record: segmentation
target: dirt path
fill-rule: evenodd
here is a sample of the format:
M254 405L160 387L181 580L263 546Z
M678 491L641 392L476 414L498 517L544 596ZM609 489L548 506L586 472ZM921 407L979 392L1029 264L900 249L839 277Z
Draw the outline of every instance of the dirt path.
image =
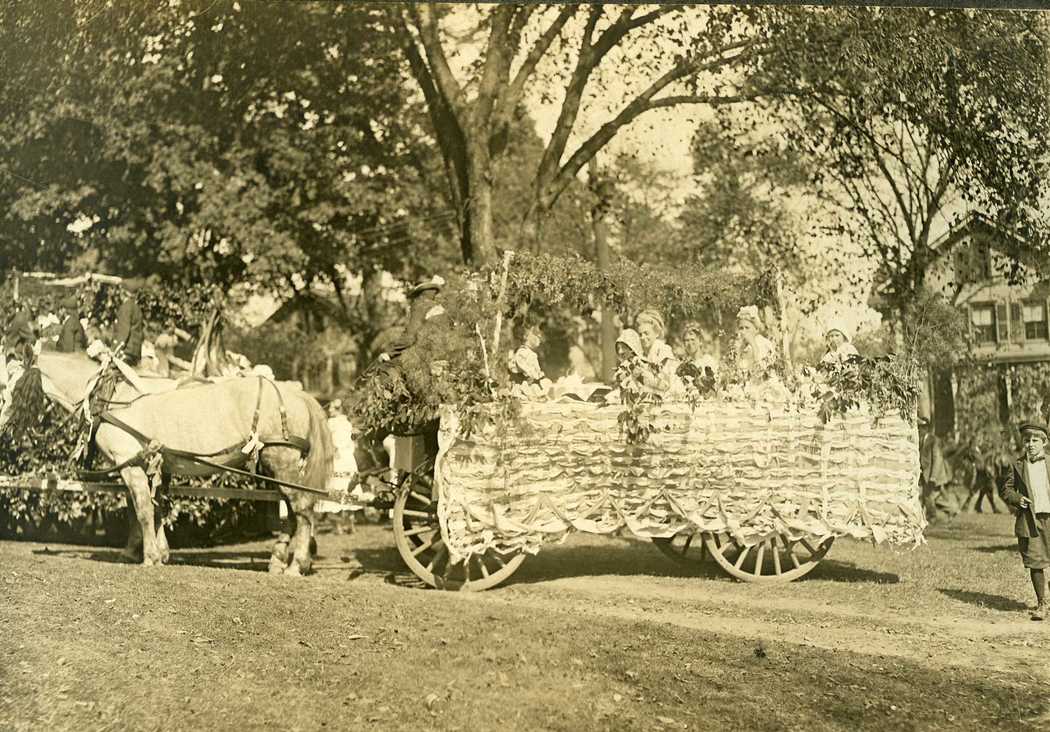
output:
M962 582L951 576L951 566L928 565L931 558L950 546L958 555L960 540L954 535L940 543L935 535L930 546L904 554L842 542L835 554L858 562L840 562L839 576L826 572L835 582L823 581L819 568L809 580L767 588L725 580L713 566L676 568L642 541L573 537L566 545L550 547L528 561L508 585L476 595L474 601L526 608L540 616L551 612L658 623L772 644L784 643L916 662L932 668L980 668L993 675L1015 673L1020 668L1030 669L1034 677L1050 683L1050 669L1045 662L1050 646L1050 622L1038 623L1029 620L1024 600L973 593L993 606L977 607L950 599L966 591L945 589L954 580L960 588L969 586L964 568ZM979 530L967 530L978 562L995 549L995 561L1001 563L1015 597L1025 598L1024 573L1010 551L1012 544L1002 518L985 520ZM377 527L368 527L354 539L340 537L341 562L321 562L319 576L345 577L345 569L359 565L355 555L384 540ZM388 572L366 572L354 582L412 582L392 555ZM857 569L853 566L885 566L897 571L878 573ZM1002 543L988 546L988 539L1002 534ZM996 567L980 566L983 571L996 572Z
M949 666L980 667L993 672L1011 672L1025 666L1050 683L1050 671L1044 662L1050 645L1050 626L1021 619L988 623L958 617L925 619L893 615L874 610L866 612L798 597L790 600L751 598L745 603L702 596L704 592L656 587L625 578L586 578L558 580L541 588L509 588L503 593L485 597L484 601L509 603L537 611L583 613L628 620L636 619L769 642L779 642L886 657L902 658L940 668Z

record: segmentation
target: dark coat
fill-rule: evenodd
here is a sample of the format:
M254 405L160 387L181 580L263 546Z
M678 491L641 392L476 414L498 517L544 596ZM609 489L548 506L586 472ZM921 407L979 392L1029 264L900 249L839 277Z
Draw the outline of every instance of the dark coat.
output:
M24 357L26 347L30 349L35 345L36 336L32 323L33 318L28 308L21 308L8 323L4 332L4 348L5 356L11 355L20 359Z
M87 346L87 338L80 320L75 313L68 316L62 325L57 345L57 351L66 353L86 350Z
M1029 538L1039 536L1030 490L1024 481L1024 457L1013 464L1006 474L1006 479L1000 488L1000 497L1016 512L1015 531L1015 536ZM1028 507L1022 510L1021 503L1021 497L1028 499Z
M129 364L136 365L141 358L141 353L144 336L144 319L142 310L133 296L127 298L119 308L114 333L114 347L124 344L124 358Z

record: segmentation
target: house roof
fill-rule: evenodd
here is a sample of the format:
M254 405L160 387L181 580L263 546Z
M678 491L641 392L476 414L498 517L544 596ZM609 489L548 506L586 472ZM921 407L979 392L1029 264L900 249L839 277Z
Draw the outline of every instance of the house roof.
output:
M930 244L930 248L939 253L949 250L963 238L976 232L992 236L1008 244L1018 247L1023 247L1024 242L1020 239L997 225L986 216L976 211L972 211L958 221L947 231Z

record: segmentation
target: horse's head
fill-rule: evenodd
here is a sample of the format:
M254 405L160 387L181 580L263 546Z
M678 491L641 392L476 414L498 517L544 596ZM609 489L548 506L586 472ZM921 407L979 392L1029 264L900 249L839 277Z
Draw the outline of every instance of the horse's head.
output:
M83 399L92 380L99 372L101 365L81 353L64 353L44 351L37 358L34 365L44 377L45 391L63 404L73 404Z

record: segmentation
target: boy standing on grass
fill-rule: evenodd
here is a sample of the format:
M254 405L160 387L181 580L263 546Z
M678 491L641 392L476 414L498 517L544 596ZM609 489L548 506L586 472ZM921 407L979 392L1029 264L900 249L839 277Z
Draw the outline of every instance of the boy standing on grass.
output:
M1020 426L1024 455L1009 470L1001 489L1001 498L1016 511L1015 532L1024 566L1030 570L1031 578L1037 598L1037 605L1030 616L1034 620L1044 620L1047 610L1045 569L1050 566L1050 483L1045 456L1045 449L1049 438L1047 426L1027 421Z

